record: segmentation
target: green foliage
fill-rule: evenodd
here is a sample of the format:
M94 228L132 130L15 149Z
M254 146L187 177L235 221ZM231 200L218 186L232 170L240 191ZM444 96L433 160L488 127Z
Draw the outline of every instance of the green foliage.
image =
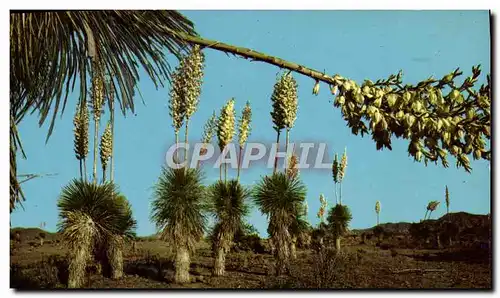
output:
M293 217L298 209L302 205L306 195L306 187L298 177L296 177L289 179L285 173L279 172L264 177L256 186L253 193L254 202L259 208L262 213L267 215L273 221L273 225L288 227L293 222Z
M231 180L227 182L219 180L209 188L209 195L213 204L212 211L216 221L216 225L215 229L216 233L220 232L233 235L238 230L244 226L243 218L248 214L249 209L246 202L250 195L250 191L241 185L238 180Z
M87 225L91 222L97 239L104 239L112 235L121 235L127 237L133 237L135 234L136 222L133 218L131 209L129 204L125 197L119 194L117 187L112 183L106 183L99 185L88 182L82 180L74 179L68 185L64 187L58 201L59 215L60 220L58 226L59 230L71 244L76 244L81 241L82 233L82 227Z
M20 115L24 115L33 108L40 110L40 125L44 122L52 108L53 112L52 121L49 128L49 136L52 132L57 113L62 106L63 112L70 91L74 88L72 82L78 78L80 83L80 97L85 103L87 95L87 83L91 63L88 57L100 56L106 69L113 73L118 98L123 111L134 108L134 93L139 77L139 64L158 87L162 85L164 80L169 78L170 68L166 58L164 48L179 58L189 46L187 42L177 39L166 33L168 29L190 34L195 33L192 23L178 12L162 10L148 11L105 10L101 11L10 12L10 52L11 56L10 89L14 95L11 99L11 105ZM114 26L102 26L103 20Z
M331 208L328 214L327 221L328 219L328 228L331 232L333 236L337 237L345 235L348 229L349 224L352 219L352 215L348 207L344 205L337 204L335 207Z
M199 169L185 168L176 169L170 168L164 168L155 186L152 205L152 211L151 218L161 232L162 239L167 239L172 242L178 247L187 247L192 250L195 248L195 243L202 237L205 230L206 219L203 213L203 198L206 194L202 182L202 173Z

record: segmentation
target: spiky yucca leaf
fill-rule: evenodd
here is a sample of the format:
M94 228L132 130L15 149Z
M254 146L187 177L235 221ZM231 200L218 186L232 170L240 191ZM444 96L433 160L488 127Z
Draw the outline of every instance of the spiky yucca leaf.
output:
M89 111L87 106L84 102L80 102L77 107L73 122L74 124L74 149L77 160L83 160L86 158L89 151Z
M336 237L344 236L347 233L349 224L352 219L352 215L348 207L344 205L337 204L336 206L330 209L327 220L328 220L328 226L333 235Z
M155 187L153 197L151 218L161 232L161 239L167 239L173 242L175 249L185 248L190 250L194 250L196 242L202 237L205 230L206 219L203 213L203 198L205 194L204 188L202 184L202 174L200 170L191 168L184 169L164 168Z
M250 104L247 100L247 102L242 112L241 118L239 119L238 124L238 128L239 146L242 147L246 141L251 131L251 121L252 113L250 105Z
M103 170L103 175L105 175L105 173L110 156L111 158L113 142L111 130L111 124L109 121L108 123L103 134L101 138L100 147L100 158Z
M217 130L218 144L221 151L225 148L225 146L231 142L235 131L235 111L234 107L235 101L232 97L221 110L221 113L217 122Z

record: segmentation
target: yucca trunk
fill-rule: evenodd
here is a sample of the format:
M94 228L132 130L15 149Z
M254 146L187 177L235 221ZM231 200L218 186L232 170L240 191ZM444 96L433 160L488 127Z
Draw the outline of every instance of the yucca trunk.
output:
M223 246L218 246L216 249L216 254L214 262L214 269L213 274L216 276L223 276L225 273L225 267L226 253L227 253Z
M188 249L185 247L181 246L176 249L175 264L175 274L174 279L175 283L189 283L190 281L189 269L190 267L190 258Z
M341 238L340 236L336 236L335 239L335 246L336 252L337 254L341 252Z
M436 244L438 249L440 249L442 246L441 242L440 235L439 233L436 233Z
M288 233L286 229L282 227L278 231L276 236L276 244L275 242L276 248L276 275L279 276L284 274L288 274L289 270L289 259L290 255L288 239Z
M297 237L293 236L291 240L289 245L290 257L292 260L296 260L297 257L296 250Z
M273 175L276 172L277 168L278 160L277 156L279 149L280 130L277 130L277 139L276 143L277 145L276 150L276 154L274 164Z
M82 238L82 240L77 246L74 250L73 256L70 260L68 271L69 271L68 282L68 288L79 288L83 286L86 279L86 267L90 260L91 256L91 248L92 238Z
M44 242L44 238L41 238L40 236L40 246L43 246Z
M123 240L120 236L114 235L110 240L108 244L107 255L109 262L111 277L113 279L119 279L123 277Z

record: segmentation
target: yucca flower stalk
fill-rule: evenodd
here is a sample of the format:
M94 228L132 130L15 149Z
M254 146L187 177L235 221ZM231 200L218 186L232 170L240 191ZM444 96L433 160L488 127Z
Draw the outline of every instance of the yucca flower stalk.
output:
M106 171L108 163L109 160L112 155L113 140L112 137L112 129L111 122L108 122L108 123L103 134L101 138L100 149L100 157L102 168L103 180L103 184L106 180Z
M334 193L336 202L334 203L338 204L337 187L338 182L339 184L339 164L337 152L334 157L334 160L332 164L332 172L334 183Z
M320 208L317 214L317 216L320 220L321 223L325 222L324 221L324 215L327 209L327 205L328 205L327 201L323 194L320 194L319 201L320 199Z
M102 108L104 104L104 83L102 69L102 63L95 56L92 60L92 110L94 122L94 153L93 176L93 182L97 185L97 174L98 142L98 130L101 116L102 112Z
M290 99L294 92L291 91L294 80L292 83L293 78L290 73L287 73L278 78L274 86L273 92L271 98L273 110L271 114L274 127L277 133L277 138L276 145L277 143L276 153L278 152L279 142L281 130L285 128L290 127L290 120L295 120L291 115L290 111L294 108L290 104L294 101ZM274 166L273 173L275 173L277 168L277 158L276 156Z
M339 204L342 205L342 184L344 179L347 166L347 151L346 147L345 150L343 154L341 159L339 171L338 175L339 185Z
M440 203L439 201L430 201L427 206L426 215L425 213L424 220L425 220L429 211L430 211L428 219L430 219L432 212L436 210Z
M207 151L206 146L212 142L212 140L216 133L217 125L217 120L215 110L212 115L207 121L204 126L203 136L202 137L202 147L200 150L199 155L201 156L205 155ZM197 168L199 167L200 163L200 161L198 161Z
M449 212L450 201L448 187L446 185L445 190L445 199L447 211L447 215Z
M251 130L251 123L252 111L249 103L248 100L242 112L241 118L239 120L238 125L239 148L238 161L237 178L239 181L242 153L243 147L247 140L250 134Z
M169 114L172 119L172 125L174 129L176 148L176 162L179 162L178 143L179 145L179 131L182 126L184 122L185 116L184 107L182 104L182 88L183 90L182 81L182 76L179 66L172 74L171 84L169 103Z
M375 207L375 211L377 216L377 227L379 224L379 215L381 210L381 206L380 201L376 201Z
M222 152L228 144L232 141L235 130L235 111L234 107L235 101L232 97L221 110L219 118L217 122L217 129L218 145L221 152ZM225 181L227 181L227 164L225 164ZM220 180L222 180L222 172L220 172ZM219 170L222 171L222 168Z
M89 126L89 111L85 102L80 101L77 107L73 122L74 124L74 149L77 161L79 160L80 167L80 171L81 179L86 179L87 175L86 170L86 159L89 149L89 134L88 130Z
M286 106L285 104L286 119L285 123L286 129L286 133L285 152L288 152L289 142L289 137L290 131L294 126L295 121L297 117L298 101L298 86L296 82L291 73L286 76L284 83L286 92Z
M204 63L204 55L199 45L195 45L188 56L181 60L181 76L183 84L181 99L182 110L185 112L185 143L188 144L188 140L189 120L198 107L202 84ZM188 162L189 156L188 150L186 150L184 159Z
M113 85L112 78L110 78L107 84L108 98L108 103L110 111L111 134L111 145L110 166L110 181L113 182L114 180L114 139L115 133L114 135L115 125L114 111L115 99L115 90Z
M287 175L289 179L292 179L298 176L299 174L299 170L298 165L299 167L299 162L298 157L294 154L292 154L289 159L288 166L288 167L286 170Z

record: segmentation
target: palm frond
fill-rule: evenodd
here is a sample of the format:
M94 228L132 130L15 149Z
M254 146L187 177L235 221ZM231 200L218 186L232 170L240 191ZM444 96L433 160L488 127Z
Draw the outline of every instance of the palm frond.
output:
M203 197L207 194L202 184L202 174L200 170L191 168L185 169L164 168L155 187L153 197L151 218L161 232L162 238L171 240L178 246L187 246L193 250L195 242L203 236L205 229L206 218L204 214L204 202Z
M105 72L113 75L112 85L117 91L117 96L124 114L127 109L134 110L133 96L136 85L139 79L139 64L157 86L162 86L164 80L169 78L171 69L163 51L165 48L179 59L190 47L186 41L173 36L170 32L179 32L190 35L195 34L192 22L178 12L161 10L149 11L107 10L103 11L74 11L32 12L10 11L11 90L15 95L11 103L16 112L15 119L21 118L29 111L38 111L40 115L40 125L44 123L52 108L53 113L47 139L52 132L57 113L61 108L63 113L70 92L74 90L76 79L80 80L80 99L86 100L87 81L91 64L88 57L101 57Z

